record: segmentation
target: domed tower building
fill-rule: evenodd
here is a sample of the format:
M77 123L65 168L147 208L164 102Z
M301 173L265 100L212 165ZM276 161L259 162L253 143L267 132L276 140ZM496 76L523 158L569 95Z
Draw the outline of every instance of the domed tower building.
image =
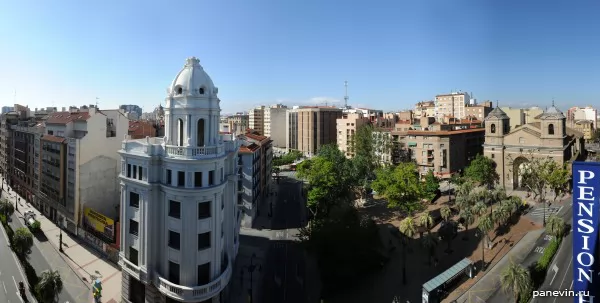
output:
M239 144L232 136L219 134L220 101L217 96L218 91L197 58L189 58L168 89L164 112L165 136L123 141L121 151L121 230L119 263L122 267L123 282L122 293L124 302L138 303L143 302L222 302L224 294L231 277L233 263L236 257L239 243L238 239L241 216L237 206L238 167L237 156Z

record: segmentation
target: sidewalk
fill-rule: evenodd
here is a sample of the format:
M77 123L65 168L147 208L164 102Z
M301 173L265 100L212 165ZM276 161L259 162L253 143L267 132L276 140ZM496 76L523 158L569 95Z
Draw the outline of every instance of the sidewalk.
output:
M49 256L55 254L59 256L69 268L71 270L62 270L60 265L56 265L64 280L66 280L66 275L76 276L88 290L81 288L81 284L77 285L70 283L64 283L65 290L70 293L77 302L94 302L91 290L91 284L94 278L102 280L102 303L114 303L121 302L121 283L122 277L120 269L102 256L81 239L66 232L62 232L63 246L63 253L59 253L59 240L60 228L42 214L29 203L28 203L21 197L16 214L21 215L27 211L32 211L36 214L36 218L41 224L41 230L48 240L36 242L37 246L44 255L49 264L55 265L57 260L48 260ZM11 190L10 194L6 194L6 184L4 184L5 189L3 195L6 197L10 196L9 202L15 203L17 197L15 192Z
M528 256L539 237L544 233L544 229L540 229L529 232L504 256L491 268L490 268L484 273L479 272L475 279L481 276L477 282L465 293L455 300L459 303L484 302L496 292L500 287L500 283L499 279L501 272L510 262L521 263ZM444 301L450 302L453 298L448 297Z

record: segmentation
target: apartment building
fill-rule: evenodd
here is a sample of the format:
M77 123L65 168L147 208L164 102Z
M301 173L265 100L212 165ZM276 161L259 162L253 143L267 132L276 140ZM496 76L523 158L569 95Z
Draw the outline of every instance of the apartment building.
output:
M470 104L472 103L467 104L465 108L465 112L466 116L470 116L480 121L483 121L488 114L492 111L493 107L492 102L490 101L486 101L480 104Z
M165 109L165 137L159 137L122 141L121 157L121 216L123 224L119 257L123 276L122 296L124 302L136 303L179 302L227 302L228 287L239 246L239 231L241 212L238 206L239 142L230 134L219 134L218 129L220 110L217 88L196 57L188 58L183 68L177 75L169 89Z
M27 118L21 120L15 125L11 125L12 133L12 146L10 153L12 171L9 175L13 189L21 196L29 202L36 204L35 197L38 193L40 184L40 140L44 132L44 128L42 124L35 120L35 118Z
M309 156L315 155L318 151L320 147L327 144L336 143L337 137L336 122L338 118L342 117L342 109L328 106L314 106L310 107L296 107L288 111L286 119L286 148L298 150Z
M422 102L418 102L415 106L414 115L414 119L419 119L423 117L435 117L436 111L435 101L420 101Z
M249 128L254 130L258 132L259 134L264 135L264 118L265 106L259 106L254 108L249 111Z
M470 95L465 92L453 92L449 94L443 94L435 96L435 117L439 118L445 116L449 116L461 119L466 117L466 113L465 108L470 101Z
M361 127L370 123L369 117L366 117L363 112L353 112L355 113L344 112L340 118L336 119L337 141L337 146L348 158L352 158L354 156L353 143L354 136L357 130Z
M42 212L50 219L61 224L72 233L78 233L77 227L81 225L84 229L108 242L115 240L114 236L106 235L94 229L94 226L82 226L81 217L91 209L108 217L116 217L118 211L119 191L117 186L118 164L119 156L117 152L120 148L122 138L128 133L129 123L122 110L99 110L94 105L78 107L71 107L68 111L51 113L46 119L44 133L41 138L41 186L37 198Z
M259 166L260 170L259 195L262 201L271 191L272 173L272 169L273 151L272 140L268 137L259 135L258 132L252 131L238 137L238 139L243 141L248 145L255 144L259 146L260 156Z
M232 133L232 134L236 136L240 135L245 134L248 128L253 128L251 127L250 126L249 119L249 115L247 114L241 113L237 113L234 115L228 116L227 119L228 126L229 130L228 131Z
M482 154L483 150L482 145L485 139L485 130L481 121L463 120L443 124L435 121L434 117L425 117L420 119L421 130L411 130L391 133L397 137L400 147L405 149L417 164L421 175L425 175L429 170L433 170L434 174L441 178L450 178L452 174L464 169L477 154Z
M5 177L12 175L12 170L14 166L11 162L12 160L11 154L12 146L12 125L16 125L20 114L14 112L5 113L0 115L0 173ZM9 184L10 186L10 179L8 179Z
M243 212L241 225L247 228L253 228L254 219L259 215L258 210L261 197L261 192L259 184L261 183L261 172L260 161L261 155L260 146L254 143L243 143L239 150L238 155L239 176L238 183L238 205L242 206Z
M394 146L392 133L392 129L379 129L372 132L373 140L373 147L375 155L380 165L385 166L393 164L398 162L394 162Z
M594 137L594 133L596 130L594 127L594 121L590 120L580 120L573 123L571 128L582 133L583 135L583 139L587 141L585 142L592 140Z
M271 138L273 146L280 148L285 147L286 130L285 125L286 120L287 106L281 104L277 104L269 107L265 107L263 116L264 120L264 131L263 135Z
M1 114L4 114L14 111L14 107L4 106L2 106L1 110Z
M581 107L574 107L570 108L567 112L567 125L570 127L575 128L575 124L579 121L591 121L593 129L595 130L597 129L598 115L597 110L591 106L587 106L583 108Z

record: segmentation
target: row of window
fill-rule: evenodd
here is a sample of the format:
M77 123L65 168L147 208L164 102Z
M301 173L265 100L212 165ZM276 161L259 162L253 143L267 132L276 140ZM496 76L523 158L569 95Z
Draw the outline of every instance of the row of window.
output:
M197 266L198 273L197 277L198 281L198 285L203 285L207 284L211 282L210 272L210 268L211 262ZM179 264L171 261L169 261L169 274L168 278L171 283L179 284L180 282L179 278L180 268ZM129 261L138 267L139 258L138 250L133 247L129 247Z
M198 251L210 248L211 246L211 232L207 232L196 235L198 240L197 247ZM169 230L168 241L168 246L173 249L180 250L181 246L181 238L180 233L173 231ZM133 219L129 219L129 233L138 237L139 233L139 223ZM222 230L222 236L224 233Z
M205 219L211 217L211 201L206 201L198 203L198 219ZM169 205L168 216L179 219L181 218L181 202L172 200L169 200ZM140 198L140 194L133 192L129 192L129 206L136 208L139 208ZM222 198L221 205L221 209L225 208L224 207L224 202Z
M193 181L194 187L203 187L203 180L204 176L203 172L194 172L194 179ZM186 177L185 179L186 171L177 171L177 181L176 186L181 187L186 187ZM208 171L208 186L212 186L215 185L215 172L215 170ZM166 181L165 179L167 185L173 185L173 171L167 168L166 173ZM221 175L223 175L223 168L221 168Z
M139 180L142 180L143 172L143 167L141 166L129 164L127 164L127 169L126 174L127 178L131 178Z

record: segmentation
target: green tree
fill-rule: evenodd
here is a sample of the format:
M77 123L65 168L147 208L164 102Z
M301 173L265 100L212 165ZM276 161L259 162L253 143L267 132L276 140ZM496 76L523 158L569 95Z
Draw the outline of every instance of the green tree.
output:
M402 258L403 258L402 265L403 263L402 269L403 283L406 284L406 269L407 259L406 261L408 250L409 240L413 238L416 231L415 223L412 217L407 217L400 222L399 230L402 235L401 242L402 240L402 251L403 249Z
M371 124L366 124L359 127L351 139L351 148L354 153L352 160L353 161L358 175L368 179L374 177L374 172L378 162L375 155L373 132L373 128Z
M427 201L428 200L429 201L433 200L436 196L439 190L439 186L440 180L434 175L433 170L429 170L425 176L425 180L424 189Z
M528 270L524 267L511 261L510 265L501 272L500 279L502 289L507 293L513 295L515 302L519 302L519 297L531 291L532 287L532 281L530 276Z
M7 217L11 217L15 210L14 205L6 200L1 200L0 203L0 214L7 215Z
M498 226L505 224L510 216L510 214L507 208L501 206L494 209L493 213L493 217L495 222Z
M483 248L483 244L484 242L489 249L491 242L491 241L489 237L489 233L494 227L494 221L492 220L492 216L488 213L481 215L478 219L478 229L483 233L482 240L482 250Z
M58 271L46 270L41 273L40 278L38 284L35 286L35 290L39 297L45 302L57 302L58 296L61 292L63 288L63 282L61 277Z
M33 237L30 231L26 228L18 228L15 232L13 238L13 242L12 246L13 250L20 259L24 260L30 252L33 245Z
M473 213L471 208L465 208L460 210L459 216L462 220L464 224L465 229L465 233L463 239L467 239L468 237L469 226L474 223L475 219L475 217Z
M431 265L431 261L435 256L435 248L436 248L438 244L438 239L432 234L430 233L421 238L421 243L423 247L427 252L428 256L428 264Z
M422 227L420 230L420 236L422 239L423 235L423 230L426 230L429 234L430 230L430 229L433 225L433 218L429 212L430 211L426 211L422 213L421 213L418 218L418 223L420 227Z
M471 211L472 209L473 214L477 215L479 218L487 212L487 207L483 201L478 201L480 202L475 203L472 208Z
M388 167L382 168L376 171L376 178L371 184L373 189L386 199L388 203L388 207L396 208L409 213L422 209L423 206L421 201L425 195L416 172L416 165L413 163L401 163L394 167Z
M479 197L474 193L474 184L470 181L466 181L458 185L456 189L456 194L455 203L458 207L460 209L472 207L477 201Z
M548 220L546 226L546 232L551 235L558 239L563 237L565 230L566 227L564 219L560 218L554 214L550 216L549 215Z
M451 217L452 211L449 206L443 205L440 210L440 214L443 220L446 221Z
M495 162L491 159L481 155L477 155L475 159L466 167L465 172L465 177L473 181L491 188L499 180L499 176L496 170L495 166Z

